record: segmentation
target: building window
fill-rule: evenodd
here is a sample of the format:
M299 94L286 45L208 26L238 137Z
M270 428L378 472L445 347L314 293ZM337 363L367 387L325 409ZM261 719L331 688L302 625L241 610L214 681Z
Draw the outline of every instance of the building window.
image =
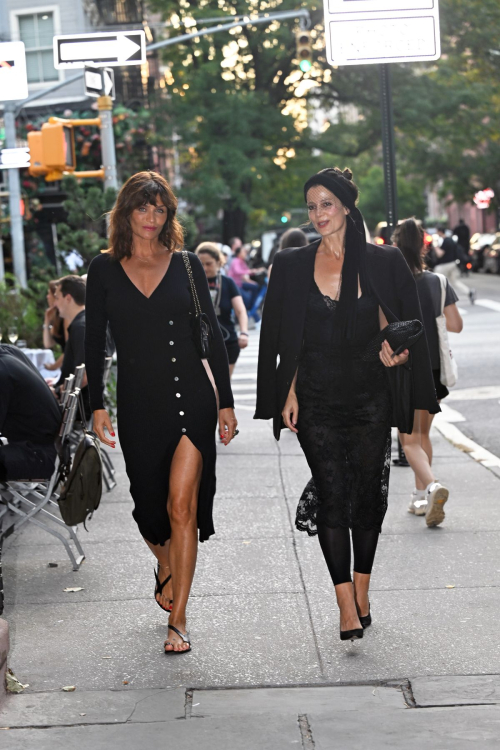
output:
M59 80L59 75L53 64L54 13L50 12L42 12L24 15L18 15L19 33L20 40L24 42L26 50L27 75L29 83L41 83Z

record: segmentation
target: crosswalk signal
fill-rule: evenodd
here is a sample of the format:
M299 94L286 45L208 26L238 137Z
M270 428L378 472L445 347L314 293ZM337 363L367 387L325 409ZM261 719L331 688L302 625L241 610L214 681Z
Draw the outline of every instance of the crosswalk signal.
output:
M300 70L305 73L311 69L312 65L312 44L311 35L309 31L301 29L296 34L297 58L298 56Z
M47 182L61 179L64 173L75 171L76 165L74 134L72 125L58 122L54 123L48 122L42 125L41 131L27 134L31 158L29 172L31 176L44 176Z

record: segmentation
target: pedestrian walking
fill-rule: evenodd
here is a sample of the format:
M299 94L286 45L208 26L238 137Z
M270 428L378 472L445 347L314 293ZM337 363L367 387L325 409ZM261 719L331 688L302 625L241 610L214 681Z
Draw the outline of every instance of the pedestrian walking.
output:
M470 246L470 228L465 222L463 218L460 218L457 226L453 230L453 234L457 236L458 242L463 249L465 255L469 256Z
M214 533L212 510L215 487L216 448L214 439L217 417L216 395L200 355L200 339L196 340L193 322L196 309L194 299L197 294L204 315L208 317L213 332L212 351L208 360L218 390L220 431L226 446L237 432L226 352L201 263L195 254L182 252L183 231L176 217L177 200L166 180L156 172L141 172L131 177L121 189L110 218L110 249L93 260L88 271L87 294L86 363L95 430L101 441L112 448L116 445L114 429L103 402L103 381L106 328L108 321L116 344L118 359L117 407L119 436L135 506L133 516L144 539L157 560L155 598L160 607L170 613L165 653L178 654L191 650L186 624L186 608L195 568L197 553L197 527L201 543Z
M248 329L248 315L241 294L234 281L229 277L222 275L221 271L223 264L222 253L215 243L203 242L196 249L196 253L200 260L205 271L218 322L222 333L228 356L230 377L231 377L241 349L247 348L249 338ZM237 319L240 331L236 332L235 324L233 318L233 312Z
M436 273L443 274L456 289L463 294L467 295L471 304L475 303L475 290L467 286L460 278L459 265L461 261L459 249L457 244L452 238L447 236L444 229L441 227L436 231L442 240L440 247L435 247L435 252L438 259L438 264L433 268Z
M275 249L271 252L269 260L268 274L270 276L274 259L277 253L285 249L293 247L305 247L308 243L307 235L299 228L290 228L283 233L280 238L279 243Z
M379 333L389 322L412 321L421 317L415 281L398 248L367 244L362 216L356 205L358 192L350 170L324 169L309 179L303 188L310 220L321 237L304 248L284 250L276 255L261 330L255 419L273 419L276 440L284 426L296 433L312 472L313 484L300 500L296 520L297 528L317 535L334 585L340 612L340 640L359 639L370 622L369 584L379 536L387 507L391 439L392 411L388 369L402 366L409 360L408 348L397 355ZM413 380L416 406L434 413L438 411L425 336L421 336L412 347ZM351 577L351 535L354 553L354 586ZM375 348L375 360L365 359L366 350Z
M439 274L424 270L423 260L424 252L424 232L413 217L400 223L397 227L392 237L393 244L400 249L416 281L418 294L422 311L422 317L428 344L438 403L449 394L441 368L439 331L436 320L444 314L447 330L458 333L463 329L463 322L456 304L458 297L446 278ZM434 415L426 410L416 409L415 414L413 432L409 434L400 434L404 452L415 476L415 486L408 510L415 515L426 515L427 526L435 526L441 523L445 518L444 506L449 496L448 488L437 481L432 470L432 445L430 437L430 431Z
M249 317L253 318L256 324L260 323L261 318L258 309L259 304L263 297L260 285L251 279L250 274L265 271L265 268L250 269L247 263L248 248L245 246L239 246L234 250L231 264L227 272L228 277L232 278L241 293L247 309Z

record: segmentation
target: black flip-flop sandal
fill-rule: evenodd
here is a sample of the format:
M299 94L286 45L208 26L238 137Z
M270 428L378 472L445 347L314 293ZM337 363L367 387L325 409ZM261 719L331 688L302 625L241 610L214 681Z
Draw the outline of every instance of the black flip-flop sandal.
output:
M171 573L161 584L158 575L160 569L160 565L158 563L158 572L154 571L156 581L156 585L154 593L155 600L159 607L164 611L170 613L172 610L172 606L170 609L162 605L156 598L157 595L161 595L164 587L171 579ZM173 604L173 599L169 599L170 603Z
M189 648L182 650L177 650L173 649L167 651L165 648L165 654L169 655L172 654L183 654L191 652L191 643L189 635L189 632L183 633L179 631L176 627L169 624L168 628L175 632L182 640L185 643L189 644ZM167 640L164 645L165 646L169 645L173 646L174 645Z

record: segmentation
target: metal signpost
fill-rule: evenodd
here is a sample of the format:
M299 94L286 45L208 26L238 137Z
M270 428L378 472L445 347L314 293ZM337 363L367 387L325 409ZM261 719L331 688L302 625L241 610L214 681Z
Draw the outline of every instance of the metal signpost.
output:
M427 61L436 60L441 56L438 0L324 0L326 55L329 63L334 66L378 63L380 67L380 88L386 209L389 234L398 221L394 133L390 68L388 63Z
M117 66L142 64L146 62L146 54L145 33L142 29L135 31L125 31L94 33L75 35L59 35L53 37L54 61L55 69L82 68L86 65L103 66Z
M4 102L5 143L6 147L2 153L2 161L4 168L8 166L3 160L11 158L16 149L15 106L14 101L27 98L28 94L25 49L23 42L5 42L0 44L0 100ZM12 255L14 272L21 286L27 287L27 278L24 240L23 221L21 213L21 192L19 166L9 166L9 209L11 225ZM0 265L3 266L3 258Z

